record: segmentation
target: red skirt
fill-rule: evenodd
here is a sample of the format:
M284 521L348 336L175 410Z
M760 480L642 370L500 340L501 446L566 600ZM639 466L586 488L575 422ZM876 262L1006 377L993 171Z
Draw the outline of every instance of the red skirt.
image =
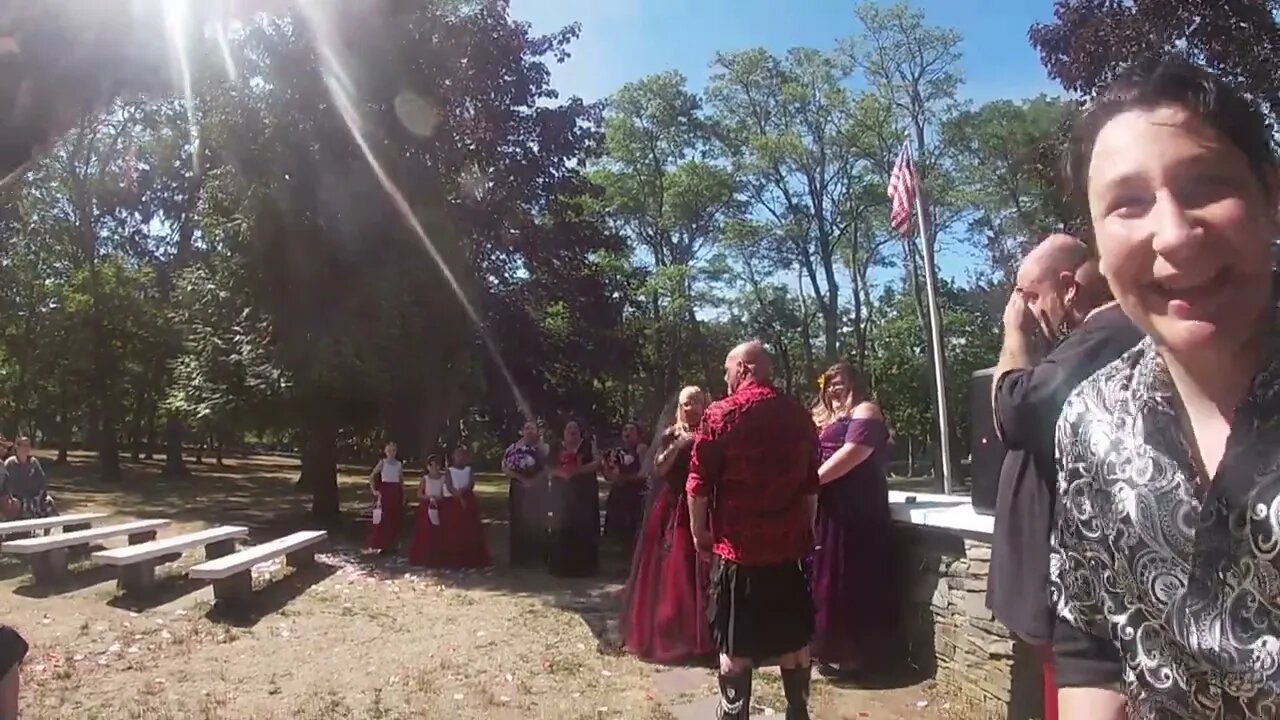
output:
M706 612L706 588L710 566L695 552L689 522L689 513L686 495L665 485L658 490L640 531L627 586L621 626L626 649L642 660L666 664L686 663L712 657L715 653Z
M370 547L379 550L393 550L397 548L402 531L403 517L403 485L398 483L382 483L379 479L376 486L381 507L381 520L373 525L369 542Z
M450 499L451 533L456 537L454 549L451 555L452 567L461 568L479 568L491 565L491 560L487 547L487 541L478 499L473 493L463 497Z
M485 567L490 564L482 521L476 500L472 497L465 502L457 498L445 498L437 500L439 525L432 525L428 512L429 503L420 503L415 521L415 528L409 554L409 563L423 567L452 569Z

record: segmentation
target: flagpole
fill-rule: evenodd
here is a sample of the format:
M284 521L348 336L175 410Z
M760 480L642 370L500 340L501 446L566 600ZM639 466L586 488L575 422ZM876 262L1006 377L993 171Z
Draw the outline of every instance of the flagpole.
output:
M922 251L929 318L938 415L938 428L940 435L941 468L944 494L951 495L953 487L950 440L950 429L943 360L942 325L937 296L937 285L932 244L928 241L929 233L928 219L923 206L924 189L917 169L915 200ZM909 135L907 141L908 154L913 154Z

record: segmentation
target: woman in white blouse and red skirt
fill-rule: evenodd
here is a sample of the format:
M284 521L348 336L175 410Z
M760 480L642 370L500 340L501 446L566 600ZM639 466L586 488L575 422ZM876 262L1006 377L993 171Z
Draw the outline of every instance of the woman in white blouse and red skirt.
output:
M446 524L448 513L445 504L453 499L447 495L447 488L450 481L441 456L432 454L426 459L426 471L423 476L418 491L419 503L415 519L414 529L409 551L409 560L412 565L439 568L448 567L450 529Z
M396 442L388 442L384 449L384 457L377 463L369 477L371 488L376 500L373 517L373 525L369 545L383 554L393 554L397 549L402 530L404 497L403 488L403 463L397 458L398 448Z
M471 453L466 447L460 446L453 451L451 464L446 473L449 481L444 491L452 496L445 503L445 525L449 529L446 539L450 546L448 554L450 567L459 568L475 568L486 567L491 564L479 502L474 491L474 481L471 465Z

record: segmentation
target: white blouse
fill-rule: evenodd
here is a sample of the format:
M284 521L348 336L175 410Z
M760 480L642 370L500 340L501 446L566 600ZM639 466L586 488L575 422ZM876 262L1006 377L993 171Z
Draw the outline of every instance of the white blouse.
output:
M400 460L383 458L375 466L374 473L380 474L381 482L391 484L401 484L403 472L403 464Z
M447 490L445 486L445 476L434 477L424 473L423 478L426 488L426 494L428 498L437 499L448 497Z
M448 468L454 489L460 492L465 492L470 490L473 486L473 480L471 466L461 468L453 467ZM448 493L447 487L445 492Z

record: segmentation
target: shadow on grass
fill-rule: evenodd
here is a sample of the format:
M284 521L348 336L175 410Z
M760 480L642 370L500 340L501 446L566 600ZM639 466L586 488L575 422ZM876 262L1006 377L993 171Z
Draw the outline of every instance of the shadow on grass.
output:
M205 581L191 579L184 574L175 574L157 578L155 586L145 594L121 593L107 601L107 605L119 609L135 612L143 612L169 603L198 591L207 585Z
M106 566L91 566L86 568L72 571L64 581L53 583L46 583L36 584L33 578L29 578L28 582L15 588L13 592L18 595L29 598L42 599L53 597L58 595L80 591L96 585L115 580L116 575L115 568Z
M26 561L19 559L15 556L4 556L0 561L0 581L6 581L27 575L31 572L29 565Z
M99 479L96 464L88 455L73 453L68 464L50 467L51 491L63 513L92 510L111 511L123 517L160 518L211 525L234 524L250 528L250 545L277 538L295 530L317 527L310 515L310 494L293 489L299 467L297 459L273 456L231 457L224 466L192 464L190 476L175 478L162 475L163 461L124 462L121 481L109 483ZM530 597L578 615L606 649L612 647L611 624L616 625L620 591L629 570L630 554L602 541L599 576L585 579L556 578L539 569L511 569L507 560L509 531L506 481L501 475L477 473L475 493L481 504L489 547L496 566L480 571L444 571L431 574L403 563L373 556L354 555L351 562L374 574L390 577L411 572L429 574L456 588ZM353 550L365 545L370 525L360 517L371 505L364 467L343 466L339 480L340 496L345 513L338 524L326 528L335 549ZM273 586L259 592L246 617L222 616L225 621L255 623L265 614L277 609L323 577L307 582L314 570L290 575L278 590ZM413 514L406 514L401 550L406 552L413 528ZM407 496L416 496L415 477L409 476ZM190 590L180 583L167 591L180 594ZM0 578L9 569L16 576L25 569L10 569L0 564ZM165 599L146 599L144 607L165 603ZM121 597L118 602L134 603L133 599Z
M70 464L50 468L50 491L63 513L94 509L111 510L120 515L143 518L166 518L181 522L197 521L213 524L244 524L252 528L277 526L284 518L306 519L310 504L310 496L292 491L292 481L298 466L284 459L272 458L231 459L226 466L194 466L193 475L180 478L163 477L161 463L124 463L121 480L109 483L99 479L95 464L73 455Z
M228 606L220 602L216 603L205 616L211 621L240 628L252 628L265 618L279 611L310 588L322 582L337 572L339 567L318 562L308 567L295 569L289 574L254 592L252 597L242 606Z

